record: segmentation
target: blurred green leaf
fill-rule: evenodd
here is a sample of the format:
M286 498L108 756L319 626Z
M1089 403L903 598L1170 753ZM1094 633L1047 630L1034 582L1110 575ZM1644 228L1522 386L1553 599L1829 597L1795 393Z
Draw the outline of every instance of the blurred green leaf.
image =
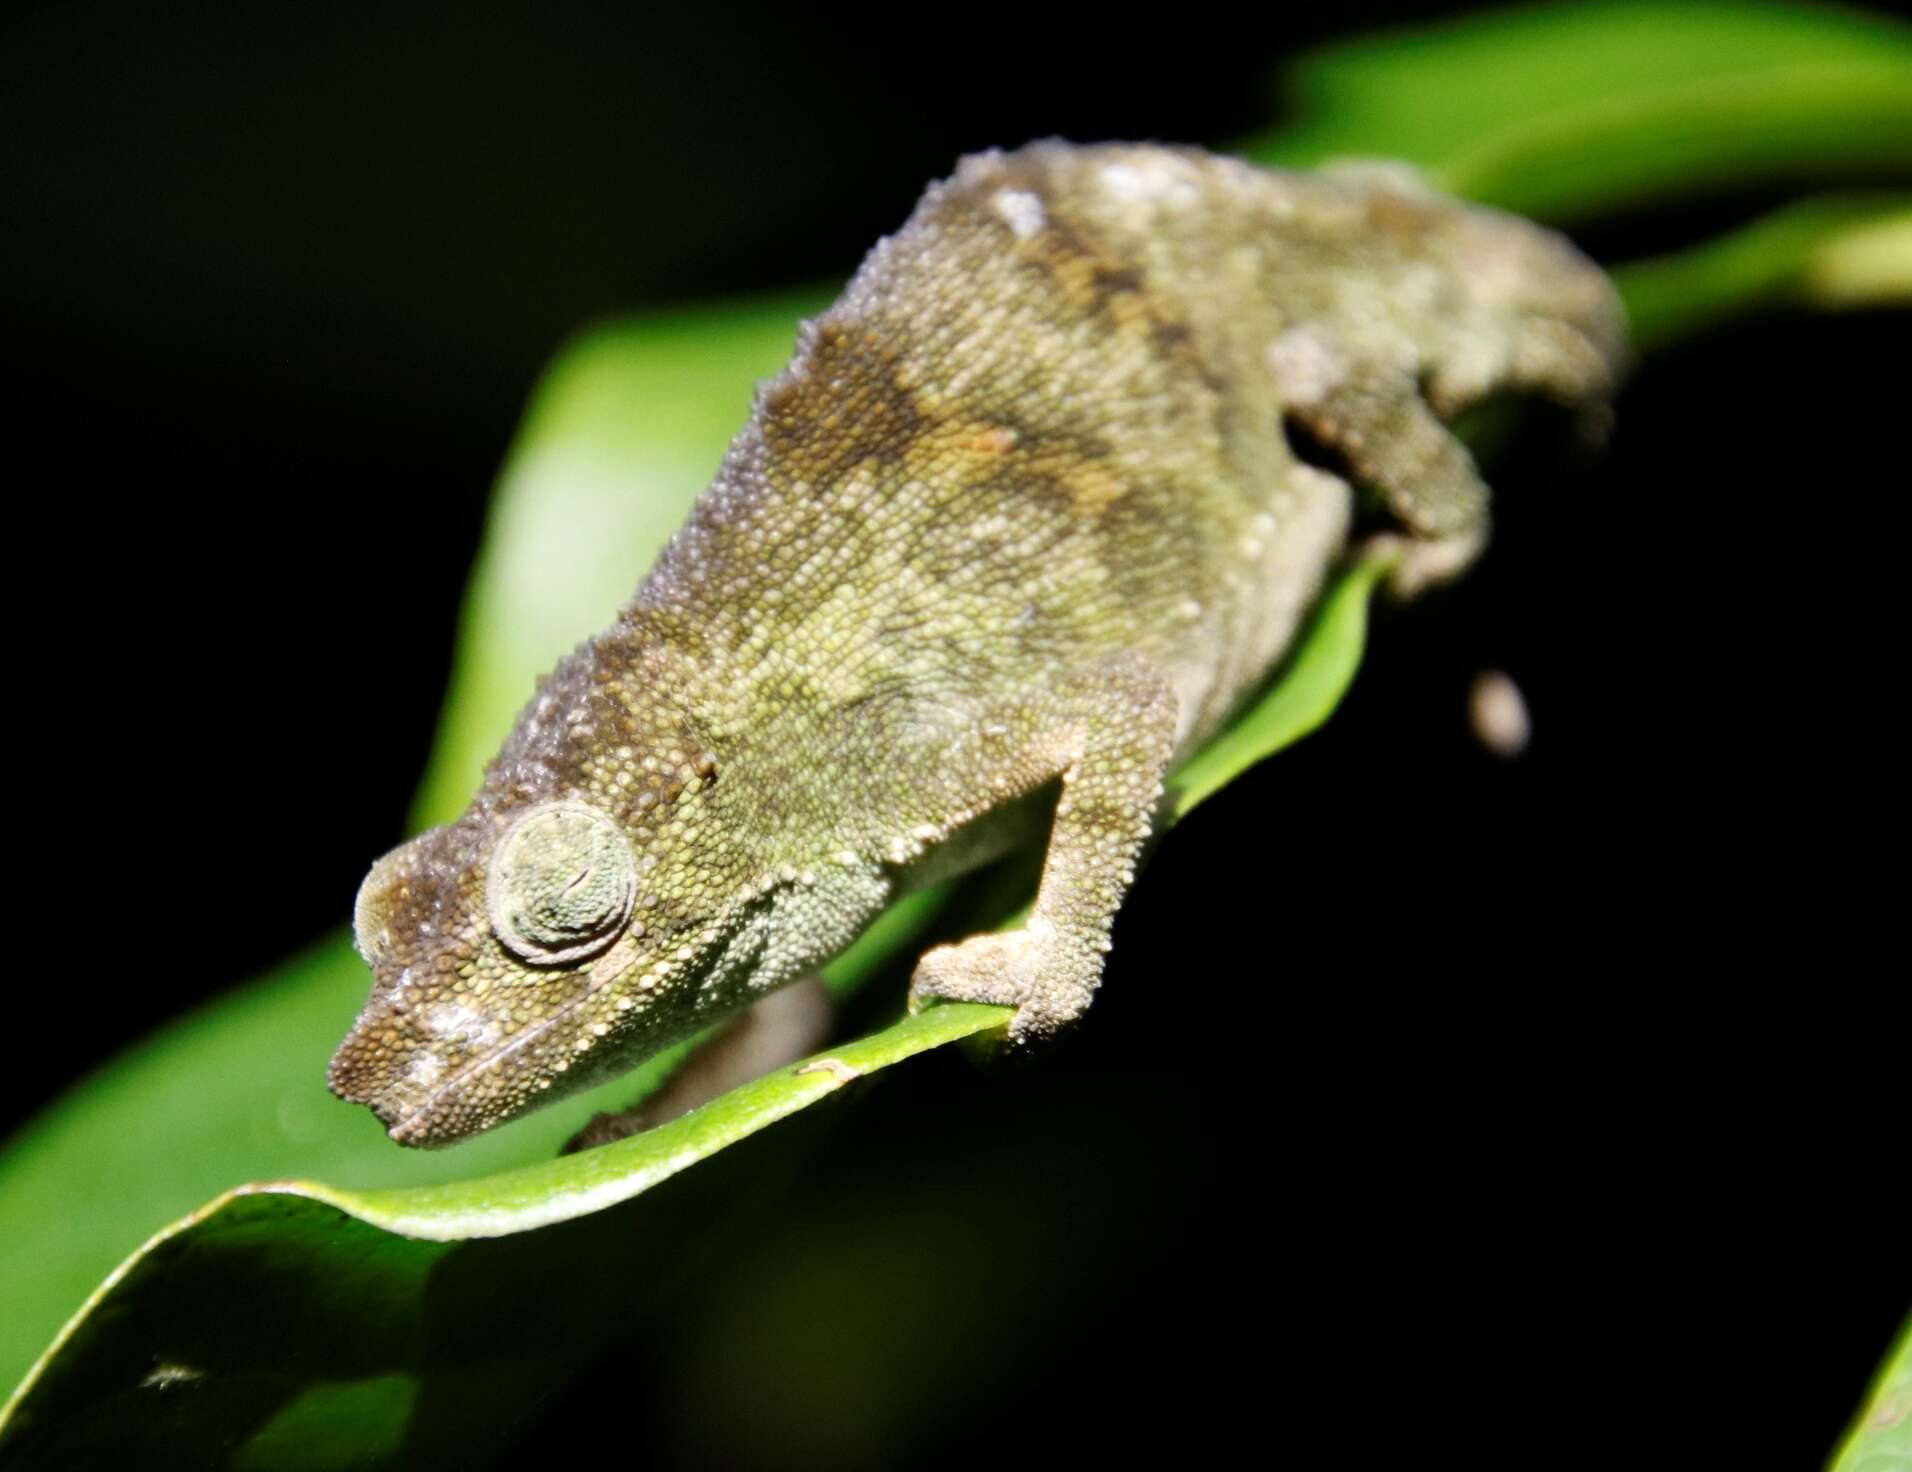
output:
M1309 166L1337 156L1397 157L1419 163L1452 192L1537 217L1570 221L1657 199L1776 181L1810 181L1912 171L1912 29L1884 17L1825 5L1622 2L1532 7L1332 46L1302 61L1283 78L1294 121L1250 142L1244 151L1265 162Z
M1829 1465L1828 1472L1908 1472L1912 1467L1912 1320L1908 1320L1879 1370L1850 1431Z
M1627 303L1636 349L1651 352L1729 317L1739 317L1760 306L1832 309L1912 304L1912 194L1808 200L1783 209L1699 247L1663 258L1629 263L1613 273Z

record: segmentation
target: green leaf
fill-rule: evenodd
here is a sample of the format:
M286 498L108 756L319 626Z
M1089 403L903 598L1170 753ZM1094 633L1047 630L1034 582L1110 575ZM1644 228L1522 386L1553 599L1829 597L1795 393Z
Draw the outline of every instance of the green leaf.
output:
M1908 1472L1912 1467L1912 1320L1907 1321L1879 1370L1855 1422L1828 1467L1828 1472Z
M1568 221L1658 199L1777 181L1813 181L1912 170L1912 29L1882 17L1827 7L1777 4L1615 3L1531 7L1333 46L1303 60L1284 76L1284 94L1299 117L1247 146L1262 161L1308 166L1336 156L1396 157L1420 164L1450 191L1529 215Z
M1376 583L1389 566L1383 558L1361 560L1326 594L1307 639L1300 645L1279 681L1251 709L1186 763L1170 781L1172 819L1179 819L1253 765L1314 731L1330 716L1351 683L1365 643L1368 603Z
M1657 350L1727 318L1740 317L1761 306L1833 309L1912 304L1912 194L1810 200L1782 209L1705 245L1664 258L1630 263L1612 273L1626 301L1636 348L1644 353Z
M725 1149L709 1166L673 1178L640 1205L599 1211L537 1232L454 1243L403 1237L287 1183L228 1192L150 1241L72 1324L0 1434L0 1463L35 1467L150 1465L270 1469L488 1465L496 1459L500 1435L616 1335L627 1333L694 1276L736 1250L736 1236L785 1182L795 1158L787 1139Z

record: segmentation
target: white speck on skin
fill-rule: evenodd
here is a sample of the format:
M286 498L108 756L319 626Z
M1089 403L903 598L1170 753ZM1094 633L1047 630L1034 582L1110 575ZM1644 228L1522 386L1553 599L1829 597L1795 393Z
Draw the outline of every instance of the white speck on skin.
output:
M466 1041L483 1046L496 1040L497 1032L496 1024L487 1020L479 1010L462 1003L451 1003L433 1007L423 1018L425 1025L433 1037L452 1041Z
M419 1090L429 1089L437 1082L443 1071L443 1061L434 1054L421 1051L414 1054L406 1068L406 1083Z
M1312 327L1302 326L1283 333L1268 346L1266 358L1282 398L1290 405L1305 406L1320 403L1342 382L1346 374L1346 365L1334 344Z
M1199 189L1187 165L1170 156L1147 155L1134 162L1118 162L1105 165L1100 172L1101 181L1110 194L1127 201L1158 203L1174 206L1191 205L1199 196Z
M991 199L992 207L1005 221L1018 239L1030 239L1046 226L1046 214L1039 196L1027 191L1004 189L997 192Z

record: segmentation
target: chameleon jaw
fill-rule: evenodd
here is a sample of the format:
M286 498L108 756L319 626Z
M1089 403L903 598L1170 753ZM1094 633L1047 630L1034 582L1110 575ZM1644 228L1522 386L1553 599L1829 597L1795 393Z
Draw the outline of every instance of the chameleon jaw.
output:
M526 1074L546 1081L521 1097L499 1098L493 1107L469 1107L472 1085L513 1060L576 1016L614 981L627 974L639 961L638 938L628 933L590 967L584 988L577 996L521 1034L468 1061L444 1078L431 1080L422 1096L406 1101L406 1079L359 1087L348 1079L350 1048L359 1030L355 1028L335 1055L328 1081L333 1093L343 1100L368 1106L385 1126L389 1138L400 1145L429 1148L448 1145L492 1127L543 1101L553 1072L527 1067ZM412 1070L422 1061L436 1062L423 1046L414 1053Z

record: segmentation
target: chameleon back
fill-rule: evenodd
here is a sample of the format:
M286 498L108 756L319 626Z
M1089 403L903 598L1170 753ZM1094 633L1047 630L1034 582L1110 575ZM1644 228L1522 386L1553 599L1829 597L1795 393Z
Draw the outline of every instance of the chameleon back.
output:
M640 595L640 605L696 604L712 618L749 619L755 593L831 649L832 701L910 692L915 722L934 722L939 705L1137 650L1171 673L1180 702L1179 746L1200 742L1283 652L1349 532L1353 488L1296 458L1284 421L1336 358L1380 357L1446 391L1445 414L1507 380L1522 357L1571 363L1570 382L1538 385L1577 400L1611 380L1622 332L1605 278L1561 240L1523 221L1439 199L1398 170L1353 171L1347 179L1271 171L1189 149L1051 144L965 159L953 179L930 190L900 233L877 244L836 307L805 329L791 367L767 387L710 493Z

